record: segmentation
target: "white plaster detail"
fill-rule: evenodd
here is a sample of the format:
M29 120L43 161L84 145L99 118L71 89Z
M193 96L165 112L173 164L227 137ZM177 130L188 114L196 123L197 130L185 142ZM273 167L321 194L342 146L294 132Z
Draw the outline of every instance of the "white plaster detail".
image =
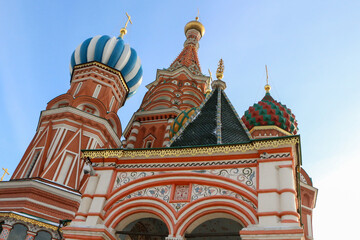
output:
M83 82L79 82L75 91L73 95L74 98L78 93L80 90L82 86Z
M134 128L132 129L130 134L138 134L139 130L136 128Z
M136 139L138 139L134 136L129 136L127 140L128 142L132 141L136 142Z
M114 102L115 98L116 97L112 96L109 107L109 110L111 113L112 109Z
M98 84L95 89L93 94L92 97L97 98L98 98L98 96L102 87L100 84Z
M113 129L107 120L93 115L87 113L75 108L71 107L64 107L60 108L47 110L42 111L40 119L45 116L51 115L59 113L69 112L82 117L87 118L91 120L101 124L105 126L107 130L110 134L113 139L117 144L119 146L121 146L121 142L117 134Z

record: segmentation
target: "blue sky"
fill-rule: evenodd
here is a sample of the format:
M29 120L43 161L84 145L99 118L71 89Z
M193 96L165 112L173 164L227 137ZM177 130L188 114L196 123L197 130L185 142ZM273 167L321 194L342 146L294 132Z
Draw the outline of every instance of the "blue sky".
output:
M129 26L125 41L136 49L141 59L144 72L143 83L135 96L130 99L118 113L124 129L133 112L137 110L146 91L145 85L155 80L156 69L167 68L180 52L185 39L183 29L187 22L194 19L199 8L200 19L207 30L200 42L199 59L204 75L209 67L214 74L220 57L224 59L225 67L224 79L227 83L226 92L240 116L254 103L264 96L265 74L264 64L268 64L271 93L274 98L291 108L299 123L302 144L303 166L312 178L319 191L317 206L314 212L314 233L316 239L351 238L355 233L357 217L360 213L359 205L360 195L356 185L360 159L356 151L359 147L359 120L360 59L360 1L164 1L10 1L0 0L0 105L2 110L0 143L2 155L0 167L7 167L12 173L35 133L40 111L45 109L48 101L68 90L70 81L69 64L71 53L86 38L101 34L116 36L126 20L125 11L132 15L133 25ZM347 234L340 228L347 228Z

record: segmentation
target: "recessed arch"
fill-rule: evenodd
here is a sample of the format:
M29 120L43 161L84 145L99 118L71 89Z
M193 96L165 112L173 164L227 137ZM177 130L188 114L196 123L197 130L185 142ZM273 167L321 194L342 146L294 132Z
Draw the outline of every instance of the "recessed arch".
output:
M42 230L36 233L38 234L36 235L34 240L51 240L52 238L52 236L48 231Z
M143 217L129 223L123 230L117 230L116 233L120 240L142 239L146 240L157 239L163 239L169 235L169 231L166 225L162 220L157 218L157 217L150 214L143 214L139 213L133 215L139 215Z
M164 222L166 225L170 234L174 231L174 220L175 218L171 208L167 203L159 199L153 198L152 197L138 198L135 197L124 201L114 205L110 211L106 213L104 221L105 226L113 228L119 230L123 230L127 225L136 220L143 218L150 217L158 219Z
M8 239L25 239L25 236L26 238L28 228L24 225L20 223L17 223L13 225L13 228L12 228L8 237Z
M236 240L241 239L239 232L244 226L239 222L237 218L230 214L224 213L211 213L201 217L196 220L189 226L185 233L185 238L190 238L196 240L206 240L204 239L211 240Z
M189 218L189 221L183 224L177 228L175 234L183 236L184 235L190 233L199 226L209 220L219 218L223 218L232 220L236 222L242 227L244 227L244 224L241 219L241 215L240 217L237 212L232 210L233 209L211 209L213 210L208 210L201 213L196 214L191 218Z

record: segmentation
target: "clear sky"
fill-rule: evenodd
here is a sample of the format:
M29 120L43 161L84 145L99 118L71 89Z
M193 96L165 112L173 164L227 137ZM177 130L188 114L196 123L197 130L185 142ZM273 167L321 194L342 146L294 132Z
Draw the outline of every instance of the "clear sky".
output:
M156 69L167 68L180 52L185 38L183 30L186 23L194 18L200 9L200 19L207 31L200 42L199 58L203 73L207 74L209 67L214 74L220 57L224 59L225 67L224 79L227 83L226 93L240 116L254 103L264 96L265 74L264 64L268 64L271 93L274 98L291 108L299 123L304 168L312 178L315 187L319 189L317 205L314 211L314 239L353 239L357 233L360 211L360 193L358 189L360 161L358 152L360 130L358 122L360 118L359 104L360 74L360 1L313 1L264 1L111 1L12 1L0 0L0 104L1 108L0 141L1 154L0 167L7 167L12 173L34 135L41 110L45 109L48 101L68 90L70 78L69 63L72 52L86 38L101 34L117 37L126 20L125 11L132 15L133 25L129 26L125 41L136 49L141 59L144 72L143 83L136 94L118 112L124 129L133 112L137 110L146 91L145 85L155 80Z

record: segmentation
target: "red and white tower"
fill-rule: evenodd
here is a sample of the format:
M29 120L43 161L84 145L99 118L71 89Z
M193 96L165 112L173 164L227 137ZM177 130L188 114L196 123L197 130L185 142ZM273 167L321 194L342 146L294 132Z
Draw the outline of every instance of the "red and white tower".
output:
M93 171L86 168L86 162L81 157L81 149L120 148L121 144L122 127L117 112L124 104L127 98L135 93L142 80L142 71L141 62L134 49L123 42L123 34L117 38L106 36L97 36L87 39L76 48L71 58L70 69L71 77L69 91L51 100L48 104L46 110L41 112L36 132L26 151L9 182L0 182L0 223L7 227L10 234L10 239L16 239L11 234L22 234L28 232L29 239L33 239L42 230L50 232L54 239L59 239L58 233L59 219L73 219L79 207L82 194ZM5 233L0 236L1 240L8 239ZM122 32L127 30L122 28Z
M199 106L205 98L205 93L208 87L209 77L203 75L201 72L198 56L199 41L206 31L204 27L197 19L186 24L185 29L186 40L182 51L170 66L169 68L162 70L157 70L156 80L146 86L148 90L144 97L141 105L138 111L134 113L124 132L126 140L125 144L127 148L146 148L163 147L167 145L170 139L169 130L172 123L181 111Z
M67 93L60 95L49 102L46 110L42 111L36 133L11 179L18 179L40 177L79 190L82 185L84 161L80 159L81 149L116 148L120 147L121 125L119 118L116 113L119 108L124 104L128 92L128 88L121 74L103 64L96 62L92 62L75 66L72 76L70 88Z

